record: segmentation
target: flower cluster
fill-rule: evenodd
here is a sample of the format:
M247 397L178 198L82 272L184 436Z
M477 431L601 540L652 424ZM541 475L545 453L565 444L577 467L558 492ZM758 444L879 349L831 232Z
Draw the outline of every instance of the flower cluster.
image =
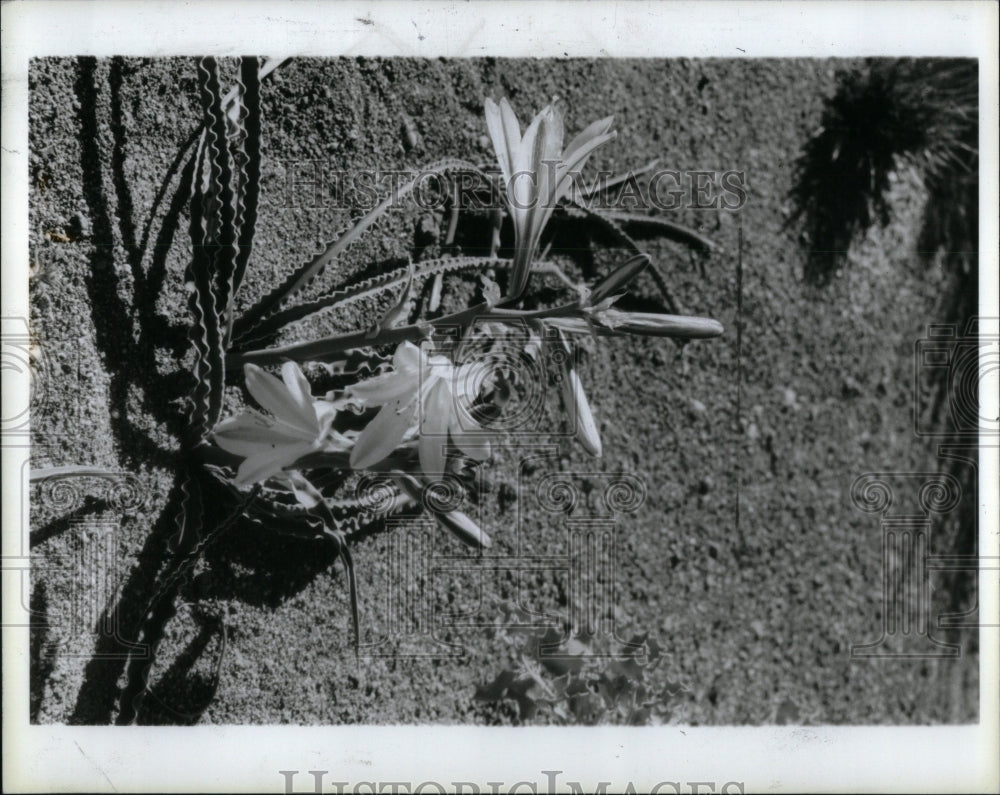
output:
M553 105L547 106L535 116L522 136L518 120L506 97L498 105L488 97L485 102L486 122L505 182L505 196L515 230L515 255L509 294L513 298L519 297L525 289L542 232L559 201L569 193L573 179L597 147L614 138L616 133L610 130L613 117L609 116L590 124L563 149L564 127L561 112Z
M255 365L245 364L245 378L247 389L260 406L271 413L270 417L251 410L221 422L214 431L215 441L223 450L244 458L237 471L236 484L243 486L264 481L296 463L305 455L319 451L345 451L352 445L345 436L330 429L336 412L333 403L312 398L309 383L296 362L286 362L282 368L282 382Z
M716 320L618 310L614 307L631 281L651 263L646 254L637 254L592 286L577 285L575 300L559 306L530 310L517 307L537 262L541 236L559 202L565 202L581 168L597 148L615 137L610 116L592 123L565 146L562 114L551 104L538 113L523 132L508 100L485 100L486 123L504 179L504 195L514 230L514 253L506 295L483 273L485 302L446 317L407 327L413 275L397 305L368 333L357 333L246 355L260 362L281 361L281 381L254 363L244 364L247 391L267 414L249 409L216 425L213 436L217 446L234 457L236 485L246 486L271 479L289 489L306 508L326 508L327 496L306 477L313 470L322 468L325 454L357 470L385 471L405 498L420 502L422 490L448 472L452 455L474 465L489 459L495 438L481 420L483 403L502 411L505 376L489 356L460 364L453 345L446 354L425 351L437 328L449 323L463 330L463 345L477 334L501 338L512 322L541 332L525 343L525 352L543 338L560 346L562 400L576 424L574 433L586 452L601 457L602 441L575 362L573 336L635 334L684 338L712 337L723 332ZM395 346L390 370L317 399L297 362L347 349ZM464 512L432 508L442 525L471 546L488 547L490 539Z
M468 410L476 396L473 386L484 382L478 375L485 369L480 365L470 364L457 367L445 356L428 356L414 343L402 342L393 356L393 371L350 386L347 392L365 406L381 406L380 410L358 439L351 454L351 466L360 469L368 468L382 461L408 438L418 437L419 462L424 473L435 476L444 472L446 443L450 438L464 454L480 462L490 456L490 441Z

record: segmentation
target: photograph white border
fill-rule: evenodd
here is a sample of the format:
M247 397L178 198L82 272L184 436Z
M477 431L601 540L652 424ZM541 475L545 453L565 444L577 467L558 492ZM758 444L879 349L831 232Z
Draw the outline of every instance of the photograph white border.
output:
M281 770L298 770L297 791L313 791L309 770L327 770L324 792L335 792L334 781L352 782L344 791L372 791L355 784L407 782L411 792L422 782L476 782L483 793L491 791L488 782L501 782L500 793L525 780L548 792L550 771L558 771L558 791L577 780L587 792L606 780L610 791L647 791L658 782L676 782L687 793L694 782L712 782L717 792L730 782L741 782L744 791L996 791L1000 787L998 725L1000 686L997 572L981 572L979 598L981 628L980 724L960 727L570 728L500 728L421 726L114 728L28 725L28 628L3 628L4 791L285 791ZM269 55L456 57L723 57L972 56L980 58L981 114L980 317L997 318L998 10L993 2L557 2L142 2L83 1L4 3L2 10L2 316L27 317L28 59L34 57L92 55L234 55L251 52ZM3 447L3 556L16 559L28 534L20 504L27 448ZM980 555L998 558L997 448L983 447L980 470ZM3 372L3 400L6 407L28 392L25 377ZM20 580L3 574L3 618L21 603ZM997 394L982 394L984 410L997 412Z

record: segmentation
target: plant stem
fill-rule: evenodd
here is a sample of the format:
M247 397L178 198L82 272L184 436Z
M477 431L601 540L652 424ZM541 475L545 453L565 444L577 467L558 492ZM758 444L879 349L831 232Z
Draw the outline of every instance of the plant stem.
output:
M490 310L489 304L482 303L458 312L430 321L409 325L383 329L378 328L325 337L314 341L227 355L226 367L235 367L250 363L261 365L281 363L287 361L314 361L321 362L335 359L344 352L352 349L396 344L406 341L416 341L428 336L433 327L464 326Z
M118 480L124 473L122 471L93 466L81 465L65 465L50 467L34 468L30 469L29 479L32 483L55 478L74 477L94 477Z
M575 302L555 307L536 310L513 310L502 307L511 300L504 300L494 307L485 302L437 319L416 324L383 329L375 329L330 336L307 342L253 351L231 354L227 358L227 368L249 363L260 365L279 363L289 360L298 361L324 361L338 357L345 351L358 348L397 344L406 341L415 341L427 337L432 329L453 326L464 327L478 318L502 321L538 319L575 313L579 308L579 303Z

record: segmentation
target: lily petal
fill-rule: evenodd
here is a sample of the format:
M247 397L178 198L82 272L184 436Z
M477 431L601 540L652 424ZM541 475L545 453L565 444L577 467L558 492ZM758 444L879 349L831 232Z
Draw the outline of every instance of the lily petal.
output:
M321 399L316 399L313 404L314 409L318 424L322 428L325 424L328 427L336 415L338 410L337 406L333 403L329 401Z
M397 371L376 376L348 387L349 393L360 401L372 405L381 405L397 401L416 392L418 381L416 376L407 372L401 372Z
M487 127L505 182L509 182L511 177L511 159L500 109L492 99L488 98L484 102Z
M351 468L364 469L378 463L388 456L400 445L415 419L416 399L405 405L398 402L385 404L376 416L364 430L354 445L350 458Z
M542 121L548 108L545 108L534 117L525 132L515 152L515 160L512 164L513 172L528 171L533 170L533 157L535 149L535 144Z
M516 163L516 153L520 149L522 141L519 122L508 100L504 97L500 102L500 108L501 118L510 166L512 173L517 170Z
M536 197L528 212L528 247L534 248L541 234L544 221L551 212L559 177L558 170L561 153L563 130L561 115L549 105L539 115L541 120L532 156L532 166L536 173L537 187Z
M567 371L566 386L566 402L572 401L575 424L575 431L577 438L588 453L595 457L602 457L602 446L600 436L592 412L577 371L571 367Z
M307 433L315 433L317 427L315 414L311 405L304 407L289 390L285 384L256 365L246 364L244 368L247 388L259 405L290 425Z
M241 464L237 473L236 484L240 486L261 482L278 473L284 468L292 465L300 458L312 451L313 447L310 443L301 442L296 444L276 448L247 457Z
M579 375L573 363L573 352L560 331L560 343L564 352L568 354L563 361L562 398L567 411L572 413L575 435L587 452L596 457L602 457L602 446L599 433Z
M488 548L493 544L489 536L479 527L477 523L461 511L455 510L446 512L431 511L440 523L464 543L475 548L483 547ZM410 500L423 508L428 507L424 497L424 485L410 474L398 473L393 477L397 484Z
M581 146L565 155L563 162L559 169L558 185L555 194L556 200L566 195L570 186L573 174L581 170L589 157L597 147L616 137L616 130L592 138Z
M418 371L421 360L421 349L416 345L409 341L403 341L396 349L393 356L393 365L397 370L408 371Z
M312 439L312 435L303 433L286 425L275 423L257 415L246 413L222 421L212 433L216 443L225 451L241 456L251 456L283 445L294 444Z
M444 447L447 443L447 432L450 422L450 417L453 410L451 392L445 380L439 378L431 387L421 407L419 453L421 467L425 474L438 475L444 473L445 459Z
M614 116L609 116L598 120L589 125L570 141L564 151L564 159L568 159L572 158L576 150L581 148L592 139L607 133L613 121Z
M297 405L302 416L316 418L311 391L311 386L297 363L289 360L282 365L282 379L288 390L292 399Z
M461 541L472 548L489 548L493 545L488 534L479 527L477 523L461 511L454 511L434 514L440 523Z
M600 323L615 331L648 336L658 336L688 339L701 339L715 337L724 333L724 327L717 321L710 318L652 313L626 312L613 309L607 309L595 315Z

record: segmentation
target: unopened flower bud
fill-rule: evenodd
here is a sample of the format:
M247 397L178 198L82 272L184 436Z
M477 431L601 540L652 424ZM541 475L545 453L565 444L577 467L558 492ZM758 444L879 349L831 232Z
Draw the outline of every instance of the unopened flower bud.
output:
M602 446L599 433L579 376L575 368L569 368L564 381L564 399L574 412L576 426L575 430L577 438L588 453L595 457L602 457Z
M455 510L439 512L431 510L433 514L440 524L465 544L474 548L490 548L492 544L491 538L471 518L461 511ZM400 473L395 475L396 482L407 495L419 505L426 507L426 502L423 498L423 488L420 482L411 475Z
M602 457L602 446L600 436L578 373L573 362L572 349L560 334L560 338L565 354L563 362L562 397L567 410L572 414L575 425L575 435L587 452L596 457Z
M597 314L596 318L604 326L617 332L654 336L659 336L688 339L696 339L716 337L724 332L723 326L716 320L709 318L652 313L630 312L608 309Z
M465 544L474 548L490 548L492 544L490 537L471 518L461 511L455 510L443 513L435 513L435 516L442 525Z

